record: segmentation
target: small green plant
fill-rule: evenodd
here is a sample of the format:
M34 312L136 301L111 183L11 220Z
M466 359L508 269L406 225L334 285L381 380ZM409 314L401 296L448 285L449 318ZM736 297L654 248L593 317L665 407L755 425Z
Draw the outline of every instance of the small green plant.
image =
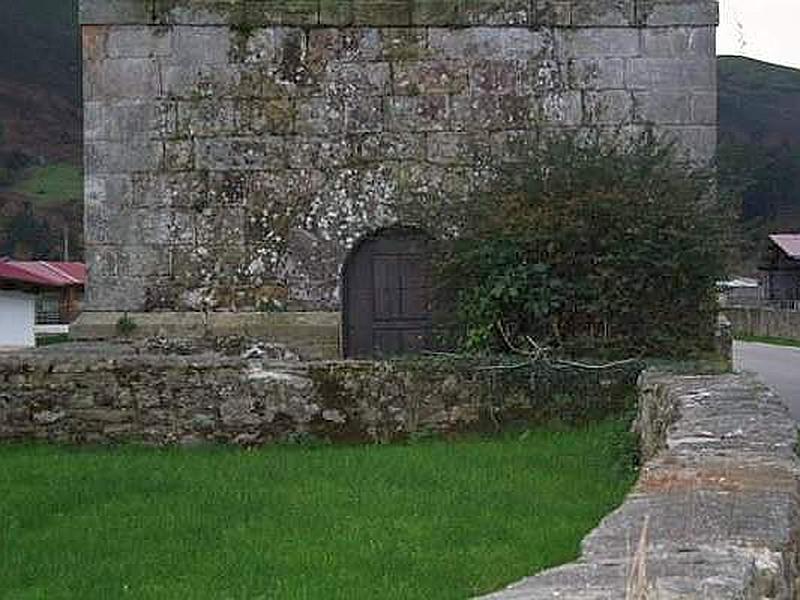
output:
M116 330L117 334L123 337L129 337L135 332L138 327L138 323L126 313L121 317L119 318L116 324Z

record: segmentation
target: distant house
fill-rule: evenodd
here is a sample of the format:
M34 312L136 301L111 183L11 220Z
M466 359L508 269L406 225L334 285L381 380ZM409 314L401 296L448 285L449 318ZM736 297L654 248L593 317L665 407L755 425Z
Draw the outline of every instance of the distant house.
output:
M759 268L762 274L763 297L766 302L778 306L788 308L797 308L800 303L800 234L775 234L769 236L770 244Z
M41 261L18 261L0 258L0 347L23 347L35 345L35 326L43 327L68 324L74 320L80 311L86 278L86 269L84 263L72 263Z
M761 284L758 279L743 277L738 277L724 281L720 281L717 283L720 294L720 302L722 306L754 306L760 304L762 299L762 291Z

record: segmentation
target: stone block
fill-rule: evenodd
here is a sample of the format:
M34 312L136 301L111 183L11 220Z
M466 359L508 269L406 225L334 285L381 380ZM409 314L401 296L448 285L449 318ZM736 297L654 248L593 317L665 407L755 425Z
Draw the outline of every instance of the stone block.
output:
M287 143L288 160L290 168L305 168L311 165L320 168L326 168L343 166L349 163L356 151L344 139L313 136L297 136Z
M360 98L351 98L345 101L345 131L348 133L356 133L379 132L383 130L384 126L383 99L379 97L362 97Z
M114 175L106 174L87 174L84 181L84 203L87 210L93 207L102 207L110 213L127 208L134 205L133 198L133 186L132 177L127 174L118 174Z
M534 99L530 117L538 123L545 125L575 126L581 124L583 117L581 93L568 91L552 93Z
M568 61L568 77L569 87L576 89L620 89L624 87L625 69L625 59L619 58L585 58Z
M442 131L448 129L448 98L444 96L395 96L386 99L384 109L387 130L397 132Z
M608 27L606 28L592 28L570 29L557 32L565 55L572 58L589 58L593 59L613 57L634 57L640 55L640 42L638 29L630 29Z
M467 25L516 26L525 26L531 24L531 8L529 0L462 0L459 22L450 24Z
M475 134L447 132L443 133L432 133L427 135L427 158L429 162L436 164L470 164L476 162L478 158L489 156L490 152L489 139L487 134Z
M323 0L320 2L318 19L320 25L338 27L351 25L354 19L353 6L352 0L341 0L331 1Z
M352 0L353 20L355 26L410 26L412 21L412 8L413 4L411 0Z
M344 103L340 99L327 97L317 97L319 98L301 99L297 100L296 107L296 132L301 134L322 135L340 133L344 130L345 120L345 112Z
M716 60L712 58L706 59L633 58L626 63L626 87L633 89L641 89L650 91L659 90L672 90L685 92L690 90L705 91L712 91L716 89Z
M718 100L716 92L706 92L704 93L696 93L691 96L691 121L693 124L714 125L718 124Z
M717 125L706 125L704 126L663 126L658 128L657 132L666 139L675 141L682 153L688 160L700 164L705 164L714 159L717 149Z
M217 97L222 98L229 97L237 88L240 82L240 73L231 68L222 68L218 65L183 65L166 65L162 66L163 80L163 94L168 97L175 98L192 99Z
M687 25L717 25L719 21L719 9L717 0L639 0L638 10L640 23L651 27Z
M202 207L209 201L210 193L207 175L202 170L182 173L173 173L153 172L135 173L131 178L131 205L139 207L152 207L158 209L165 207Z
M294 129L295 113L295 107L293 101L286 99L280 99L263 100L251 99L237 102L237 127L241 133L262 134L266 133L283 134L291 133Z
M515 61L478 60L471 65L470 76L471 91L472 95L490 94L505 95L514 95L521 84L522 74L522 68L520 63Z
M573 2L571 13L571 26L576 27L627 27L635 25L636 0L592 0L591 2L581 1Z
M219 135L232 135L239 129L240 121L237 103L232 100L200 98L196 100L181 100L177 102L178 124L178 134L182 136L192 136L205 137Z
M153 11L154 21L159 24L204 26L217 25L222 26L241 19L245 14L243 9L247 0L242 0L236 3L225 0L192 0L188 2L177 2L173 0L150 0L153 5Z
M642 53L644 57L655 58L691 58L714 57L716 43L714 27L686 27L654 27L641 29Z
M81 25L93 25L112 24L116 25L145 24L152 23L152 0L79 0L79 21Z
M359 161L365 162L411 160L425 160L425 134L419 133L390 133L384 132L354 136L353 141L353 148Z
M89 62L103 60L107 58L107 45L108 35L111 27L106 25L83 25L81 29L82 57L82 61Z
M157 170L163 165L163 147L161 143L156 141L139 140L122 142L97 141L87 142L84 148L85 168L87 172L99 175L103 174L130 173L138 171L152 171Z
M172 50L167 62L192 66L197 65L207 66L215 65L219 68L229 63L232 49L231 36L228 28L222 27L179 26L174 28L172 38Z
M406 96L414 95L459 94L465 92L468 86L467 66L465 62L457 61L445 61L428 60L424 61L411 61L394 63L392 71L394 94Z
M520 66L518 92L522 95L541 95L566 90L569 86L569 74L568 65L561 61L549 59L542 59L524 63Z
M539 150L538 137L537 132L533 130L522 129L518 130L502 131L491 134L490 143L492 154L495 158L503 162L519 162L523 161L535 152Z
M198 169L223 170L231 169L238 170L257 170L272 169L286 165L285 141L282 137L265 135L257 138L215 138L198 140L196 146L196 164Z
M391 76L389 64L385 62L345 62L333 61L328 64L325 73L325 89L328 95L340 97L384 96L389 92L391 83Z
M532 0L532 25L536 25L542 27L567 27L571 25L572 11L571 0Z
M634 119L634 103L632 93L624 90L611 90L609 91L590 91L584 92L583 101L583 119L585 123L591 123L621 125L632 123Z
M422 26L450 26L462 23L463 15L461 8L461 2L458 0L414 0L412 10L412 24Z
M195 167L195 160L194 142L191 140L169 140L164 143L164 169L167 171L192 171Z
M436 53L428 48L428 39L430 30L423 28L387 28L380 31L382 39L382 50L384 59L393 62L419 60L435 56Z
M636 121L652 124L687 124L692 122L692 116L690 98L686 93L680 92L675 93L669 92L654 93L646 92L634 92L636 111Z
M167 57L172 51L172 31L169 27L143 26L129 26L125 27L114 27L109 29L106 45L107 56L111 58L136 58Z
M156 60L148 58L122 58L89 62L85 63L84 74L84 98L89 101L94 100L100 100L105 101L118 99L131 100L139 98L152 99L158 96L162 93L159 65Z
M176 131L177 107L174 102L162 101L133 100L112 102L98 101L85 101L84 106L84 139L88 141L124 141L137 139L164 138L174 135Z
M142 279L126 277L108 276L96 273L93 265L89 262L89 278L90 284L86 291L85 301L87 306L94 310L126 311L143 309L145 301L145 283ZM108 253L102 253L107 259Z
M524 28L471 27L460 29L430 29L429 34L429 47L436 55L449 60L462 60L466 57L490 57L496 60L529 60L539 57L544 52L552 49L550 39L543 31Z
M233 20L240 23L244 26L255 24L264 26L269 25L289 25L314 26L319 23L319 16L320 0L293 0L289 2L272 2L261 0L248 0L242 8L239 16ZM327 0L322 0L321 4L328 4Z
M308 34L308 62L325 64L332 61L353 62L368 62L381 60L383 45L381 30L373 28L352 28L340 29L326 28L324 29L311 29Z

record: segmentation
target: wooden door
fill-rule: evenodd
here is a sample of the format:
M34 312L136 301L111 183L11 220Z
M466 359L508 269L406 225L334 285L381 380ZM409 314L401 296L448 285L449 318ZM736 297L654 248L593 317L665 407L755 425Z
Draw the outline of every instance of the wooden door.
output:
M363 241L350 257L344 271L343 300L344 351L347 358L378 358L396 355L417 353L431 347L432 329L431 304L431 291L428 254L429 250L428 239L418 231L397 229L386 231Z

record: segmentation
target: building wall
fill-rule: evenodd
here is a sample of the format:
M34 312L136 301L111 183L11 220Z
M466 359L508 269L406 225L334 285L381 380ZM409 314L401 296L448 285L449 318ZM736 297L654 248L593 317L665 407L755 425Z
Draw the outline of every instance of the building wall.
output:
M6 290L0 290L0 348L35 347L34 327L35 321L35 295L22 292Z
M454 232L451 210L487 185L485 161L525 159L550 128L615 127L633 135L654 124L660 133L676 137L691 158L704 161L714 154L716 139L716 70L714 38L718 4L712 0L383 0L252 2L241 0L82 0L85 120L86 238L89 272L87 310L327 310L339 308L339 272L347 252L363 234L394 223L420 226L437 236Z

